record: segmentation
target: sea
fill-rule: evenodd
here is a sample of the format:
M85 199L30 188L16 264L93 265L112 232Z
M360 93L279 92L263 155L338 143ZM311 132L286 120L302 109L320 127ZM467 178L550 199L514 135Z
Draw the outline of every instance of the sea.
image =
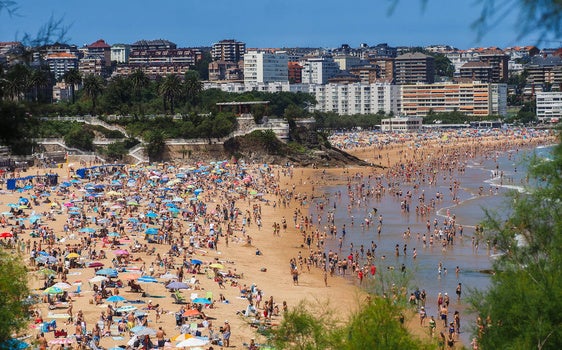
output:
M332 210L337 228L337 236L326 241L326 253L330 250L338 253L341 258L349 255L351 243L355 252L362 244L365 251L376 244L375 263L378 272L407 270L410 277L408 294L417 288L425 290L428 297L426 305L427 316L434 315L437 322L439 318L436 300L439 292L450 296L449 321L456 309L461 313L461 339L465 345L470 344L471 330L476 316L470 314L463 300L471 290L485 290L489 287L492 262L495 256L501 252L495 251L492 242L482 242L475 238L475 227L484 221L486 211L499 218L506 218L509 213L510 191L524 191L533 184L528 181L527 168L531 156L548 158L554 146L545 146L532 149L493 153L486 156L467 160L465 171L457 175L456 180L461 182L456 202L449 194L450 180L439 176L436 185L416 188L404 183L403 193L410 190L413 194L412 207L423 191L426 199L435 197L438 191L442 199L436 202L435 210L428 216L417 215L413 207L408 211L402 210L399 197L387 193L378 199L368 197L365 205L348 207L349 201L346 185L324 188L325 198L316 199ZM424 248L421 237L427 232L428 219L433 233L435 219L440 227L445 219L453 217L457 225L463 225L463 237L457 233L453 245L444 250L437 239L431 247L428 243ZM318 206L312 203L310 212L315 221L319 213ZM462 286L463 297L458 302L455 292L459 282ZM370 213L372 223L368 228L361 224ZM383 219L381 235L377 234L379 214ZM346 233L340 246L341 229L345 223ZM348 277L352 283L359 283L355 274ZM397 243L399 247L399 256L395 256ZM413 259L413 247L417 252L417 257ZM403 248L406 243L407 249L404 255ZM409 230L409 238L403 235ZM326 197L331 199L326 204Z

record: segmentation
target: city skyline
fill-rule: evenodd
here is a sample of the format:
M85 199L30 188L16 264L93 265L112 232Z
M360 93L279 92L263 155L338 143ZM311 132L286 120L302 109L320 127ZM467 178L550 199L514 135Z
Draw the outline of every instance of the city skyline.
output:
M478 18L481 4L469 1L427 0L424 8L422 0L400 0L392 7L393 0L376 2L360 0L348 7L334 0L299 2L295 0L277 1L248 0L234 3L228 0L207 1L195 0L188 2L171 0L160 3L147 3L142 6L134 6L129 3L113 2L102 0L93 3L73 2L62 0L45 3L37 0L19 3L18 15L10 16L5 12L0 13L0 41L12 41L20 39L26 32L33 36L50 17L63 18L63 22L70 27L67 36L67 42L81 46L103 39L110 44L123 43L132 43L138 40L166 39L175 42L181 47L209 46L218 41L231 38L245 42L248 47L315 47L334 48L346 43L355 48L364 42L370 45L385 43L394 46L450 45L462 49L483 46L496 46L500 47L534 45L539 41L531 36L518 40L517 11L513 11L479 40L476 31L470 26ZM557 42L544 41L542 45L546 47L554 47Z

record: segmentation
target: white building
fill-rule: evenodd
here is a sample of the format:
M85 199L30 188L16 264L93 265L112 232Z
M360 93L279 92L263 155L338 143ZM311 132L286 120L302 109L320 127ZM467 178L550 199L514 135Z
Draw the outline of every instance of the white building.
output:
M309 92L315 96L317 104L313 109L325 112L334 112L343 115L366 114L375 114L379 112L398 114L399 108L399 104L400 90L399 86L383 83L374 83L370 84L362 83L355 83L351 84L338 84L310 85Z
M344 84L290 84L286 82L260 83L229 83L205 82L203 89L219 89L226 92L241 93L248 91L276 92L311 93L315 98L318 104L310 107L310 111L334 112L342 115L365 114L375 114L379 112L398 114L400 107L400 86L384 83L378 83L368 84L364 83Z
M303 62L302 79L302 84L326 84L328 81L328 79L333 77L340 72L340 66L336 63L332 57L312 57Z
M288 82L288 57L285 52L280 51L275 53L270 53L254 51L250 51L244 55L244 83L258 83L281 82Z
M129 59L130 52L131 50L130 45L122 44L114 44L116 45L112 45L110 50L111 54L111 59L112 63L113 61L119 63L128 63Z
M421 130L423 118L421 117L396 117L392 118L381 119L381 131L389 131L410 132L417 131Z
M538 119L542 121L549 121L553 118L562 118L562 92L536 92L536 114Z

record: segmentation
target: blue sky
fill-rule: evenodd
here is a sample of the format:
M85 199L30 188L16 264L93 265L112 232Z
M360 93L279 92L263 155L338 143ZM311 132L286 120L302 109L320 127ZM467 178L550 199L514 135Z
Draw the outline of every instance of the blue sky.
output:
M164 0L156 1L134 0L105 0L87 1L65 0L19 0L19 15L10 17L6 12L0 13L0 41L10 41L21 37L23 33L34 34L52 15L56 18L64 17L64 22L71 26L68 34L69 42L79 46L103 39L110 44L129 43L142 39L168 39L182 47L199 46L209 46L222 39L232 38L245 42L248 47L337 47L345 43L355 48L362 43L372 45L385 42L393 46L412 45L447 44L463 49L478 46L505 46L535 44L532 36L517 42L516 10L479 41L470 24L478 17L481 6L478 2L488 0L427 0L426 7L422 10L422 0L399 0L393 12L388 14L394 0Z

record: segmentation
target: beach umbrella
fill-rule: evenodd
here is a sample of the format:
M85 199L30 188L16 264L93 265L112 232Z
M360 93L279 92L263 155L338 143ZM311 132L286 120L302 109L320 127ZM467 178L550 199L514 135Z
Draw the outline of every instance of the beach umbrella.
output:
M196 337L192 337L192 338L187 339L176 344L176 347L182 348L191 347L199 347L206 346L209 342L209 340L204 339Z
M79 232L88 233L94 233L96 230L93 228L89 227L85 227L81 229L80 228Z
M134 332L134 334L140 337L143 337L147 335L150 336L155 336L156 334L156 330L153 329L148 327L142 327L144 328L136 332Z
M167 289L189 289L189 286L185 283L177 281L173 281L175 282L172 282L167 285L166 286Z
M104 266L104 263L97 261L93 261L95 262L89 262L87 266L91 268L95 268Z
M36 222L41 219L41 215L33 215L28 218L28 219L32 224Z
M70 284L63 282L59 282L55 284L51 287L54 287L59 288L63 290L68 289L72 287Z
M194 309L187 309L183 314L184 317L191 317L200 315L200 312L198 310Z
M0 349L1 349L22 350L28 348L29 346L30 345L20 340L14 338L6 340L2 343L0 343Z
M13 234L10 232L3 232L1 233L0 234L0 238L9 238L13 237Z
M115 250L114 253L116 255L129 255L129 252L127 250L119 249L117 250Z
M75 338L70 338L55 338L49 341L48 343L52 345L67 345L71 344L75 342Z
M130 305L125 305L127 306L123 306L116 309L116 311L121 313L126 312L124 313L134 311L138 308L136 306Z
M150 227L152 228L148 228L145 230L145 234L152 235L156 235L158 233L158 229L156 228L154 228Z
M135 326L130 329L130 332L134 334L136 334L136 332L138 332L144 329L145 327L146 329L146 326L138 325L139 326Z
M184 202L184 199L180 197L174 197L172 200L172 202L177 202L179 203Z
M67 255L66 256L67 259L75 259L80 257L80 255L76 253L72 252L74 253L70 253Z
M171 273L167 273L165 274L160 276L161 279L171 280L172 279L176 279L180 278L176 275Z
M189 338L193 338L194 336L188 333L184 333L177 335L171 338L170 339L170 340L176 342L180 342L189 339Z
M96 275L112 277L117 277L118 273L118 271L114 269L110 268L105 268L97 271L96 270Z
M53 286L46 288L43 292L43 294L53 295L56 294L61 294L64 292L61 288Z
M119 275L119 278L125 280L134 280L138 278L139 276L139 274L138 273L134 273L128 272L130 273L126 273Z
M212 303L211 302L209 299L205 298L196 298L192 300L193 303L198 304L208 305Z
M115 302L115 303L120 301L124 301L127 299L122 296L118 295L114 295L109 297L105 300L108 302Z
M151 218L157 218L158 216L158 214L154 212L151 211L146 214L145 215L146 217Z
M89 282L94 283L102 282L103 281L107 281L108 279L108 278L104 276L99 275L94 277L90 279L89 278Z
M121 237L119 233L115 232L111 232L107 235L110 237L114 237L118 238Z
M222 264L218 263L212 263L214 264L210 264L209 266L214 269L223 269L225 268Z
M52 264L58 262L58 259L52 256L41 256L35 259L39 263L48 264Z
M155 278L151 276L146 275L138 278L137 281L143 283L155 283L159 282Z
M129 218L128 221L132 223L137 223L140 221L136 218Z
M46 268L43 268L39 270L38 269L37 273L42 275L47 276L51 275L53 276L57 274L54 270Z

